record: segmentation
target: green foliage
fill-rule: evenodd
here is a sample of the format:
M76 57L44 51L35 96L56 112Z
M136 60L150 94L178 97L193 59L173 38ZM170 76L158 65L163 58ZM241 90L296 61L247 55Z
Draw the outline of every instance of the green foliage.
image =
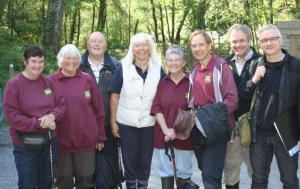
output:
M124 56L127 51L131 36L136 32L147 32L154 36L157 32L157 41L162 57L167 46L175 42L182 46L185 50L187 55L187 69L189 69L193 61L188 42L189 34L196 29L201 29L213 34L214 44L213 52L221 56L225 56L229 51L229 47L226 34L229 27L235 23L243 23L248 25L255 31L263 24L272 22L275 23L279 21L293 21L300 20L299 3L297 6L295 0L192 0L106 0L106 10L105 27L103 32L106 36L108 40L108 49L110 53L120 59ZM25 47L30 44L37 44L41 46L42 41L46 44L45 41L49 42L48 46L46 45L46 62L45 73L50 74L57 69L55 55L51 49L51 39L53 28L56 9L51 9L53 12L52 18L47 19L49 0L0 0L0 71L1 77L0 84L2 88L8 78L8 70L9 64L14 63L16 72L23 70L22 58L22 54ZM86 46L87 35L96 30L97 23L100 19L100 0L64 0L63 18L60 44L71 43L76 44L83 53ZM183 19L185 11L188 13L186 19ZM157 31L154 23L155 19L157 23ZM180 31L176 40L176 31Z
M0 88L4 88L4 87L6 83L9 78L9 66L10 64L14 64L14 66L15 72L19 72L22 68L22 44L17 43L8 41L9 35L7 32L7 30L3 29L0 28L0 77Z

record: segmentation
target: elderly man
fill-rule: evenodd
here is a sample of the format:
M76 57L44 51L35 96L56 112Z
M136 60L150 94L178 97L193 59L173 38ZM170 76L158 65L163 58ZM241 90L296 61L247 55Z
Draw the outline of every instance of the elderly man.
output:
M105 128L106 132L107 140L104 147L97 155L97 162L102 165L96 167L96 173L95 177L96 181L96 185L102 189L108 189L117 188L120 183L121 177L119 170L118 147L118 142L116 138L112 136L111 128L109 122L110 112L109 110L110 94L107 89L109 83L112 75L118 67L119 63L116 58L110 56L106 50L107 42L105 36L100 32L94 32L90 34L87 43L87 50L82 56L82 61L80 67L81 70L91 75L96 81L99 89L103 98L105 109Z
M257 67L254 76L247 83L245 91L251 93L256 89L255 96L255 102L251 112L252 143L250 147L250 156L253 169L252 184L252 189L266 189L268 185L268 180L272 158L274 153L277 161L280 173L280 178L283 184L284 189L299 189L297 174L298 164L298 154L290 157L285 148L276 130L275 125L282 126L286 128L298 128L300 115L300 60L290 55L286 50L282 49L283 39L279 29L274 25L264 25L258 29L257 35L259 42L264 54L262 61L263 65ZM293 123L284 118L287 114L290 120L295 120ZM300 144L296 137L293 145ZM293 133L290 133L287 137L291 138ZM259 65L262 63L259 60Z
M240 138L238 133L240 125L238 121L240 116L250 111L251 97L245 96L242 89L245 84L250 78L254 72L257 64L257 61L260 56L251 45L252 43L252 34L251 30L248 26L241 24L235 24L231 26L228 32L229 38L232 53L224 59L228 62L232 69L234 76L235 83L236 83L239 95L239 108L234 112L235 120L235 127L236 127L233 131L231 140L227 145L224 172L224 180L226 185L226 189L239 189L240 170L241 164L244 162L247 168L249 176L252 177L252 169L250 161L249 148L241 145Z

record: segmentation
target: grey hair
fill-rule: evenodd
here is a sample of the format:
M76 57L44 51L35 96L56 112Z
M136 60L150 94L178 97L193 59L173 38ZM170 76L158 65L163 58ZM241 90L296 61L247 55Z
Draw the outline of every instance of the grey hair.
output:
M241 31L241 32L245 33L249 41L252 41L253 39L252 31L251 30L247 25L243 24L239 24L239 23L233 25L229 28L228 33L229 37L230 35L233 30L237 31Z
M170 54L175 54L181 56L182 59L184 60L185 57L183 48L178 45L173 45L169 47L166 52L165 56L166 60L167 58Z
M76 46L72 44L67 44L63 46L60 50L57 55L57 64L60 69L61 67L61 65L63 61L63 58L67 55L71 55L69 56L75 57L79 59L79 63L81 59L81 55L80 52Z
M263 31L269 30L272 30L278 37L282 38L282 35L280 31L276 25L271 24L267 24L262 26L257 30L257 35L258 39L260 35Z

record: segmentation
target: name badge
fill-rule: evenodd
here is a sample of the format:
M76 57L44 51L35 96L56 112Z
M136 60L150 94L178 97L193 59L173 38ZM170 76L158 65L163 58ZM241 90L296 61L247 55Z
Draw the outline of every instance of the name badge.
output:
M49 95L52 94L52 90L50 88L46 88L45 90L44 88L44 93L45 95Z
M206 84L207 83L210 83L211 81L211 76L210 75L206 75L204 80Z
M91 96L91 95L90 91L85 91L84 94L86 98L90 98Z

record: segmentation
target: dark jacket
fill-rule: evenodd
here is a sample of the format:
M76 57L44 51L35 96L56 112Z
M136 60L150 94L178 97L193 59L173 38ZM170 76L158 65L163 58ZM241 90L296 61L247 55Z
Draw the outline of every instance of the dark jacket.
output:
M243 115L244 113L249 112L250 108L252 94L248 95L244 95L243 90L244 85L245 87L246 82L250 80L255 71L258 59L261 55L257 53L253 47L251 47L253 54L251 58L245 62L245 64L240 75L238 75L237 69L235 64L235 60L233 59L235 55L235 53L228 55L225 59L229 64L232 69L234 77L235 82L238 90L239 100L239 105L238 109L234 112L235 118L235 120L237 120L239 116Z
M109 126L110 113L109 109L110 97L110 93L108 90L108 85L114 72L115 72L118 66L120 65L117 59L109 55L108 52L105 52L104 57L104 63L103 67L100 72L99 79L98 83L97 84L102 96L104 104L105 116L105 126ZM82 56L80 67L81 71L89 73L94 79L96 79L95 77L88 61L88 52L86 51Z
M300 64L300 60L297 58L290 55L286 50L282 50L285 55L284 62L283 66L281 68L282 70L280 79L280 83L278 83L278 90L279 95L278 100L279 100L278 104L277 117L278 118L284 113L288 111L292 108L296 106L297 110L298 121L300 121ZM256 98L254 106L251 110L250 122L251 126L252 141L256 143L257 135L257 115L259 111L260 105L260 99L261 93L258 86L255 94ZM246 84L244 92L251 94L255 91L256 85L249 80ZM266 61L266 57L264 56L260 59L258 64L262 64ZM287 123L286 127L293 127Z
M110 102L110 93L108 90L108 86L110 82L112 75L116 71L118 66L120 65L116 58L109 55L108 52L105 52L104 57L104 63L103 67L100 71L99 80L97 84L103 99L104 104L105 116L105 131L107 136L107 140L104 147L101 151L96 151L96 165L94 177L96 188L107 189L115 188L121 184L123 177L122 169L119 165L118 141L112 134L109 121L110 115L110 110L109 106ZM85 52L82 56L82 60L80 65L80 69L84 72L90 74L96 81L96 79L88 61L88 52Z
M200 123L206 135L207 139L206 144L209 144L217 142L227 142L230 138L230 134L231 130L229 129L228 122L228 110L226 106L223 102L217 102L219 103L205 105L200 107L196 112L196 116Z

